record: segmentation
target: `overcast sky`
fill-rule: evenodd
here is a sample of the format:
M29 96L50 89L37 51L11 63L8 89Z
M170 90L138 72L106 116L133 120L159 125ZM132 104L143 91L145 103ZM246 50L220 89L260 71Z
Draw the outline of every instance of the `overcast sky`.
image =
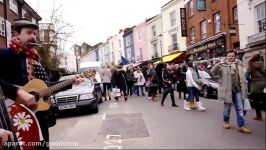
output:
M80 44L83 42L93 45L99 42L105 42L107 37L118 34L119 29L123 29L126 27L131 27L140 23L146 19L154 16L160 13L160 7L171 0L55 0L56 7L61 6L61 10L64 16L62 19L66 22L72 24L77 31L74 33L72 38L68 41L67 49L75 43ZM47 22L51 14L54 0L27 0L25 1L44 19L40 22Z

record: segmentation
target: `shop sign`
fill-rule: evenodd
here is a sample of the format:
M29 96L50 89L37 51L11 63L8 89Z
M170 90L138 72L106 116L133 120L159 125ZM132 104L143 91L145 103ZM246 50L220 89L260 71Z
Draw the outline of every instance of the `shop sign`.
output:
M186 9L184 8L180 8L180 12L181 16L180 14L181 24L181 33L182 37L186 37L187 35L187 29L186 14Z

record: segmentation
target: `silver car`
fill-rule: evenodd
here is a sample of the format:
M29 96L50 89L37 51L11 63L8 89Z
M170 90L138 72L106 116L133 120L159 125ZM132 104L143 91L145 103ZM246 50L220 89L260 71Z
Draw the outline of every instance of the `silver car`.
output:
M89 110L89 109L96 113L98 112L98 111L99 96L101 96L101 89L98 84L94 84L94 83L91 79L85 78L84 77L84 82L82 82L78 85L73 85L71 89L54 94L56 95L51 96L51 101L53 109L56 113L67 110L79 110L81 109L85 110ZM69 76L65 76L60 79L60 81L70 79L74 77L75 76L71 75Z

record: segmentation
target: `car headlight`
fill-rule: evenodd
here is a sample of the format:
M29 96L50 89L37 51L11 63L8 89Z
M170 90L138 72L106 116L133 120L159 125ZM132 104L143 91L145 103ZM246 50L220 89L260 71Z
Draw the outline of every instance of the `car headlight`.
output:
M218 88L218 84L216 83L210 83L210 86L213 88L217 89Z
M94 95L92 94L83 94L85 95L80 95L80 100L82 100L93 99L94 97Z

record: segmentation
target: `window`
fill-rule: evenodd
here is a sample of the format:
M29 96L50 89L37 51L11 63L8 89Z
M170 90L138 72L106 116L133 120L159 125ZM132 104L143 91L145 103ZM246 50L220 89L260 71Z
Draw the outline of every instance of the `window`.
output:
M5 22L4 24L5 20L4 19L0 17L1 28L0 29L0 35L5 36Z
M178 49L177 46L177 34L175 33L171 35L171 40L172 44L170 49L173 50L177 50Z
M154 43L153 45L153 49L154 53L157 53L157 43Z
M130 46L131 42L130 41L130 37L128 35L126 38L126 46Z
M139 60L142 60L142 48L139 48Z
M129 48L131 47L127 48L127 59L130 60L131 60L132 55L131 54L131 48Z
M41 30L39 31L40 41L44 41L44 30Z
M156 26L154 26L156 25L152 26L152 36L155 37L156 35Z
M193 4L193 0L192 0L188 2L190 3L188 5L189 9L189 16L193 16L194 15L193 8L194 7Z
M233 21L238 21L238 14L237 7L234 7L233 10Z
M258 32L262 32L266 31L266 14L265 10L266 12L265 8L266 2L264 2L260 4L256 6L255 5L255 9L257 13L256 21L257 23L257 28Z
M137 34L138 34L138 40L141 41L141 34L139 30Z
M114 43L112 41L112 50L114 50Z
M172 26L176 25L176 15L175 11L172 11L170 14L170 18L171 26Z
M27 16L27 12L23 7L22 9L22 18L26 18Z
M217 33L221 32L221 15L219 11L218 13L214 14L214 27L215 33Z
M10 9L16 13L17 15L18 13L18 4L16 0L9 0L9 5Z
M195 28L193 26L190 30L191 43L195 43Z
M198 6L196 6L198 11L206 11L206 0L197 0L196 5Z
M201 38L203 39L207 38L207 27L206 20L205 20L200 23L201 31Z

